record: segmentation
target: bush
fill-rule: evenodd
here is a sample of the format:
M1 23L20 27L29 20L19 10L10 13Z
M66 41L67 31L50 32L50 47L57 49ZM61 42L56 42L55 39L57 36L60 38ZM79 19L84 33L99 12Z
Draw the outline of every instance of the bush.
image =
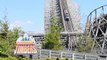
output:
M6 58L7 56L8 58L8 55L2 52L0 52L0 57Z
M0 58L0 60L19 60L15 57L10 56L6 58Z
M31 60L28 58L23 58L20 60Z
M56 60L61 60L58 58L56 58Z
M46 60L51 60L51 58L47 58Z
M19 60L15 57L9 56L7 60Z
M67 58L65 58L65 60L70 60Z

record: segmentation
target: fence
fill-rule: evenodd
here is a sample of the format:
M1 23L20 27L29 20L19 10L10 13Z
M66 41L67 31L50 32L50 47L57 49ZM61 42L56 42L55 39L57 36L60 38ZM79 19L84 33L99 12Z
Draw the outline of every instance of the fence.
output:
M48 50L38 50L38 53L34 56L37 58L49 58L47 57L52 58L50 57L55 58L66 58L74 60L99 60L100 58L99 59L98 55L85 54L84 52L84 54L80 53L73 53L70 51L62 51ZM101 58L101 60L102 60L102 59Z
M73 60L107 60L106 56L107 58L107 55L102 57L100 57L97 55L88 54L84 53L74 53L71 51L61 51L51 50L47 50L41 49L36 52L38 53L32 53L34 52L30 53L24 53L26 52L19 54L21 53L15 53L15 55L22 55L28 57L33 59L31 60L33 60L37 59L35 60L40 59L44 59L45 60L45 58L67 58Z

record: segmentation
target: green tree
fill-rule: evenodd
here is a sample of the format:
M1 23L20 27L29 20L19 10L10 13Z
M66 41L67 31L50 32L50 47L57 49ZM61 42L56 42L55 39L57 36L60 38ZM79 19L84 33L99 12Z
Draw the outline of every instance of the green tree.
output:
M61 32L61 26L59 26L58 21L58 20L55 16L52 21L51 27L50 28L50 32L46 34L44 40L45 38L44 47L44 48L48 49L59 50L59 49L63 48L62 42L60 41L61 35L60 36Z
M11 48L11 49L15 49L15 43L18 37L19 37L19 33L22 32L21 28L19 27L15 27L11 30L9 30L8 35L8 39L10 44L9 44Z
M8 21L4 20L1 20L0 25L0 29L1 27L0 32L1 37L6 39L7 37L7 36L9 29L9 25Z
M8 21L4 19L5 20L0 20L0 50L1 54L10 55L12 55L13 49L15 49L15 44L20 32L23 31L18 27L16 27L12 29L9 29L9 25Z
M8 53L6 52L10 50L9 47L9 41L7 39L8 32L9 30L9 26L8 21L4 20L0 20L0 51L3 53Z
M80 38L78 45L77 51L78 50L80 52L91 52L91 49L94 41L91 37L86 34L85 34L81 37L83 38Z

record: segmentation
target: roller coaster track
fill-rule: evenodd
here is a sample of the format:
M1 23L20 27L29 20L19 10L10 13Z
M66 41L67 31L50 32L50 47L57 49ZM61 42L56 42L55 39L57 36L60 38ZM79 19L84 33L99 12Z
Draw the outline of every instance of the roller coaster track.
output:
M94 43L92 47L93 51L95 48L99 51L96 52L104 54L107 53L107 10L106 12L107 8L107 5L102 5L104 6L101 6L95 9L88 15L87 20L86 30L88 35L92 37L95 42ZM99 45L98 46L98 47L95 46ZM87 29L87 27L88 27L88 28Z
M63 32L67 32L69 37L68 42L68 49L72 50L72 43L74 42L74 38L76 37L69 36L71 35L69 33L74 31L74 29L72 19L70 15L69 9L67 3L67 1L65 0L59 0L61 12L63 24L64 25L64 29L65 31ZM69 20L66 20L66 13L65 15L66 12L64 10L68 11L67 12L67 16L68 18L67 19Z
M61 11L63 18L63 23L65 26L64 25L65 29L64 27L65 31L66 32L73 32L74 30L74 29L71 16L70 17L70 13L67 5L67 1L65 0L58 0L60 1ZM66 19L64 12L64 10L67 10L68 11L68 15L69 19L68 21L64 20Z

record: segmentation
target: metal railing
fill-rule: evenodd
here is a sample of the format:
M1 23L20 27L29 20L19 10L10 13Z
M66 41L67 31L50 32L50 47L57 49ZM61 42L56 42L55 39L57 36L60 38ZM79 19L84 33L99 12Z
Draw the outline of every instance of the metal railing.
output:
M48 50L38 50L38 52L35 57L40 59L43 58L66 58L74 60L98 60L101 59L97 56L99 55L94 55L83 53L85 54L81 53L74 53L70 51L62 51Z
M47 58L61 58L59 59L63 58L61 59L66 58L67 58L71 60L107 60L107 56L103 57L101 57L98 55L94 55L86 53L75 53L71 51L67 50L60 51L54 50L48 50L40 49L36 52L38 53L31 53L33 54L25 53L24 52L20 54L16 53L18 54L14 54L18 56L20 55L30 58L32 56L31 60L32 58L32 60L43 59L45 60Z

